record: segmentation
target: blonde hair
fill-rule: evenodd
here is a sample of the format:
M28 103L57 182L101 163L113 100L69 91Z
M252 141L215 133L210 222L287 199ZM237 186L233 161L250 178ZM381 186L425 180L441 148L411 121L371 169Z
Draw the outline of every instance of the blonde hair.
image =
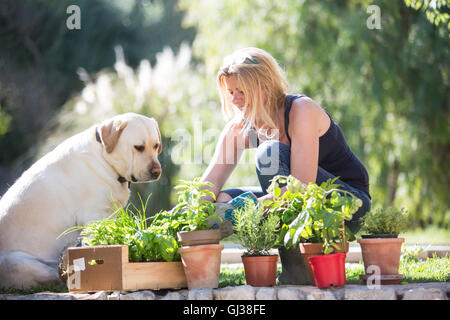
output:
M237 115L238 111L231 103L226 89L225 78L235 75L239 86L245 97L243 112L244 124L244 130L248 130L253 127L272 129L281 129L282 125L279 110L283 107L288 88L288 84L285 78L284 72L273 57L267 52L261 49L252 47L248 47L239 50L224 58L224 64L220 69L217 76L217 84L221 102L222 111L226 117L230 118Z

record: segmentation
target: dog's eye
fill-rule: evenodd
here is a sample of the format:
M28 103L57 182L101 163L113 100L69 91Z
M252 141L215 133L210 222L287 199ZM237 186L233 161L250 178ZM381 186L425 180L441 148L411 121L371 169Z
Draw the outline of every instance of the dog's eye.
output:
M155 149L153 150L157 150L159 147L159 145L160 144L156 143L153 148Z
M143 152L145 148L145 146L143 145L135 145L134 148L140 152Z

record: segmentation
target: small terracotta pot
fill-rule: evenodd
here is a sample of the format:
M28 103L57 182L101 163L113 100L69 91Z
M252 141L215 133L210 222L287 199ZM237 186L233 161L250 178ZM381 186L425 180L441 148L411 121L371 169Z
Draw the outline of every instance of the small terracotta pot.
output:
M308 259L316 256L323 255L322 249L323 247L323 243L300 243L300 250L303 255L305 263L307 267L310 280L312 284L312 285L316 285L315 280L314 273L312 269L312 267ZM347 241L345 253L349 252L349 244ZM332 251L336 253L336 250Z
M277 265L278 255L267 255L265 256L242 256L241 258L243 262L246 279L247 284L253 286L259 287L274 286L276 285L276 279Z
M180 253L188 285L188 289L201 288L218 288L221 259L221 252L225 246L218 244L211 244L209 245L186 246L178 249L179 254Z
M371 239L358 239L357 241L360 245L366 274L368 274L368 267L373 266L378 266L380 269L380 275L398 275L398 271L401 253L401 246L405 239L403 238L373 238ZM385 284L382 280L381 284ZM400 276L398 281L400 281Z
M210 244L219 244L221 237L221 233L220 229L210 229L208 230L188 231L184 231L178 232L178 238L184 247L185 246L203 245Z

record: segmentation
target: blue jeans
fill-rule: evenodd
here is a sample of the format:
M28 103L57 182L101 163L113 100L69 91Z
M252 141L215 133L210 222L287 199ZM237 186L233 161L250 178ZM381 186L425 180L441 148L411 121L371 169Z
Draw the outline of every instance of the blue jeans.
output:
M260 186L255 186L227 189L222 191L234 198L246 192L251 191L259 198L267 193L267 189L270 185L273 178L278 175L290 176L290 160L291 154L290 147L276 140L269 140L259 145L255 156L256 166L256 170ZM353 216L351 221L345 221L346 226L354 233L358 232L361 226L360 219L371 209L371 200L367 193L352 186L338 178L335 183L342 185L340 189L348 191L357 197L362 200L363 205L359 209ZM335 176L319 166L317 174L316 183L320 184Z

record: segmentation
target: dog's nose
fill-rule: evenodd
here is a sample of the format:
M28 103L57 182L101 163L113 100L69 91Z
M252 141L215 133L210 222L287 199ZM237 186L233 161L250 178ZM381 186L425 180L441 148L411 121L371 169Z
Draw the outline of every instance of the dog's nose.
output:
M162 168L158 166L155 166L151 168L150 172L153 179L157 179L161 174Z

